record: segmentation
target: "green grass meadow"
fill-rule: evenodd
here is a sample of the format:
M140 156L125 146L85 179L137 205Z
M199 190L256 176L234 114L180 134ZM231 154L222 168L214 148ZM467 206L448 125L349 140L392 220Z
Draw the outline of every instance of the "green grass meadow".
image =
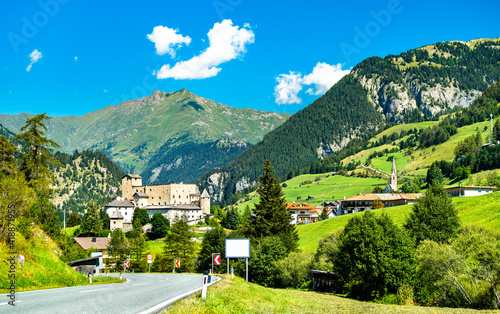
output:
M207 298L203 301L200 291L188 298L175 302L172 307L168 309L167 313L297 313L424 313L499 313L494 311L478 311L462 309L437 308L413 306L385 305L358 301L331 294L306 291L275 289L266 288L246 281L237 277L233 279L228 275L222 275L223 280L209 287L207 291Z
M459 212L459 216L462 226L478 226L488 228L496 231L500 230L500 192L496 192L480 196L466 197L459 197L451 199ZM316 223L305 225L298 225L297 229L299 236L299 249L308 253L314 253L318 246L318 241L325 235L339 229L343 228L350 218L360 215L364 213L355 213L337 217ZM412 205L405 205L407 206L391 207L372 211L377 214L387 213L398 226L402 226L412 209Z

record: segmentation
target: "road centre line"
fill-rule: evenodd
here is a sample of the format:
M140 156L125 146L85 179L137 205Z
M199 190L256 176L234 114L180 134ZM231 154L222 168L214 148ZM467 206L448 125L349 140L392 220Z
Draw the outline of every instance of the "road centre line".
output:
M84 293L98 291L103 290L107 290L110 288L103 288L99 289L95 289L91 290L81 291L78 293Z

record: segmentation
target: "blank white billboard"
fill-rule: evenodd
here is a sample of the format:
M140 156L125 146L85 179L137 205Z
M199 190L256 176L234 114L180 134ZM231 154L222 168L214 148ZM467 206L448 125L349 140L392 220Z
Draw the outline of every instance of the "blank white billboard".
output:
M248 239L226 239L225 242L226 251L225 252L225 257L228 258L249 258L250 256L250 240Z

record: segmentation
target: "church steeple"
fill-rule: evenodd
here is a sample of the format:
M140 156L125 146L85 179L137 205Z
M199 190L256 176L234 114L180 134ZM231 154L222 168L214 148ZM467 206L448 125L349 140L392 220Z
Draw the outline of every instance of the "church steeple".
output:
M393 158L393 163L391 175L391 181L390 185L392 190L394 191L398 191L397 186L397 173L395 161L395 158Z

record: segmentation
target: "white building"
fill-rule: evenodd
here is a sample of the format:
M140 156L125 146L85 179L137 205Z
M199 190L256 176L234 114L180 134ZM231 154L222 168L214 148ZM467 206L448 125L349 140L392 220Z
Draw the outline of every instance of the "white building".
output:
M126 224L130 224L132 223L133 215L135 207L134 203L129 200L125 199L121 197L118 197L110 203L104 206L105 211L108 215L110 217L116 212L118 212L123 218L123 223Z
M446 188L445 189L449 196L454 197L455 197L462 196L460 197L477 196L482 195L494 192L497 188L494 186L463 186L459 185L461 186L450 187Z

